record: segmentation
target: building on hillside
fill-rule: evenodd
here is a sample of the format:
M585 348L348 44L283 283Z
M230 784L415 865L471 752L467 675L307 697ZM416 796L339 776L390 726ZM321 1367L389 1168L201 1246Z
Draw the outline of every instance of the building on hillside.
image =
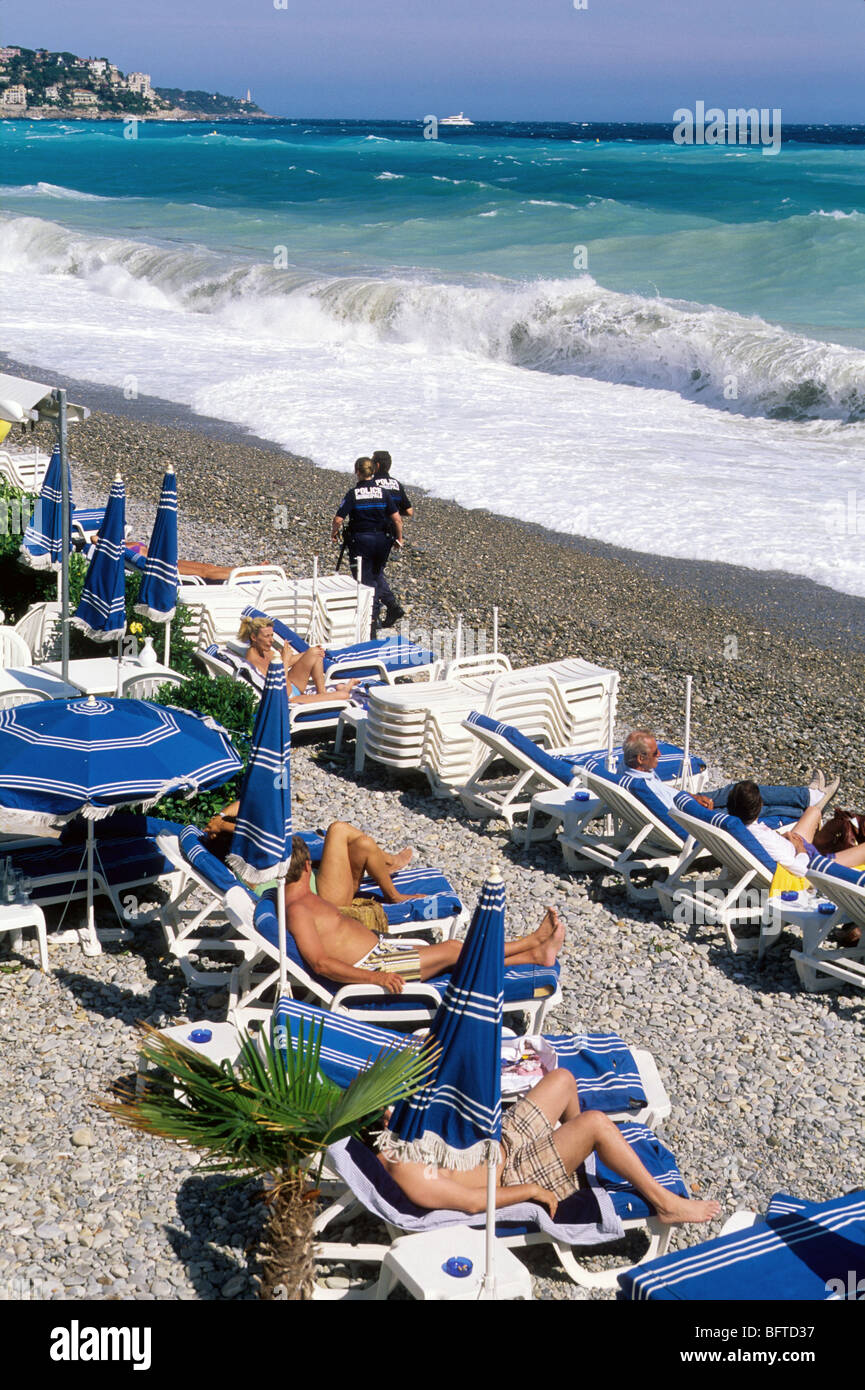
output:
M151 83L150 75L136 72L128 74L127 81L128 90L145 98L151 98L153 94Z
M0 96L0 100L5 107L25 108L27 104L27 90L25 86L20 84L15 84L8 87Z
M93 91L83 88L73 88L71 95L72 97L72 106L84 106L98 105L98 97Z
M121 83L122 79L122 75L116 65L108 63L106 78L110 85L117 85Z
M88 66L91 73L98 78L104 77L108 69L108 65L107 60L101 59L94 59L92 58L88 60Z
M4 47L0 49L0 59L7 60L7 61L19 56L21 51L20 48L14 47Z
M61 100L61 87L57 84L51 84L45 88L44 93L46 100L53 102Z

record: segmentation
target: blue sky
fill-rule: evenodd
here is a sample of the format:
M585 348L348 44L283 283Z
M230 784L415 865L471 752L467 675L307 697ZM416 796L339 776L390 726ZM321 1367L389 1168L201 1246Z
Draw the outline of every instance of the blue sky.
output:
M574 10L573 0L292 0L277 10L273 0L149 0L123 5L114 0L78 0L61 7L56 0L0 0L0 41L109 57L125 70L148 70L156 85L201 88L243 95L249 85L258 104L277 115L409 118L464 109L473 119L670 120L675 109L703 99L707 105L782 107L784 121L865 121L865 2L859 0L726 0L722 5L691 0L587 0L587 9Z

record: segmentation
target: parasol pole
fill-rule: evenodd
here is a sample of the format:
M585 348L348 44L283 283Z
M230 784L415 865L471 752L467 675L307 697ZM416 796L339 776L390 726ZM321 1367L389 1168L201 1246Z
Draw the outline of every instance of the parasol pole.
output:
M685 697L685 718L684 751L682 774L682 789L689 792L691 785L690 766L690 732L691 718L692 676L688 674L686 678Z
M86 926L83 934L86 939L82 942L84 954L88 956L95 956L101 954L101 946L95 928L95 918L93 880L93 871L95 836L94 820L87 818L87 911Z
M485 1238L485 1270L478 1297L482 1300L495 1300L497 1295L494 1264L495 1260L496 1178L497 1165L499 1157L499 1147L497 1143L489 1143L487 1153L487 1196Z
M59 580L59 593L61 608L61 673L63 682L68 682L69 652L69 551L71 542L68 449L67 394L65 388L58 388L55 393L59 408L58 423L58 439L60 454L61 482L61 568Z
M493 606L493 654L494 656L498 654L498 628L499 610L497 606Z
M277 878L277 905L278 927L279 975L278 998L282 997L286 992L287 980L287 948L285 898L284 893L286 871L283 867Z

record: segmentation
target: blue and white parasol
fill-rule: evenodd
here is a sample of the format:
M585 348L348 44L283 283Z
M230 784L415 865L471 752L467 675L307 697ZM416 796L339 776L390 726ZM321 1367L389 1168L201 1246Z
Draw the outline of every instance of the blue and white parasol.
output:
M62 518L60 449L57 445L53 450L32 517L26 529L20 550L23 562L35 569L53 569L59 571L62 566ZM71 518L72 511L71 488L70 484L69 512Z
M178 583L177 486L173 468L169 466L164 477L157 512L147 556L135 611L155 622L166 624L166 639L165 664L169 665L170 624L176 610Z
M250 754L241 791L237 822L227 862L237 875L251 883L263 883L275 878L279 881L277 897L280 962L280 995L283 991L286 962L284 880L291 856L292 826L290 768L290 723L284 666L280 658L274 658L269 667L254 726Z
M83 594L75 614L70 621L93 639L102 642L121 639L126 627L124 554L125 548L125 492L121 476L117 475L111 488L104 521L85 578Z

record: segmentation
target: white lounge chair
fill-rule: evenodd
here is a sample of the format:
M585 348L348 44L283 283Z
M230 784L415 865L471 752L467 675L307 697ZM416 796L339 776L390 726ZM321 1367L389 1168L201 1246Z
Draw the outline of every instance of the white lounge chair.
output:
M340 716L349 702L344 698L332 695L327 698L314 702L289 704L291 729L296 734L336 728ZM232 680L242 680L258 700L260 693L252 683L245 678L224 654L233 652L236 657L242 656L243 648L240 643L226 643L223 647L211 646L206 651L196 650L195 657L211 675L225 677Z
M535 740L549 745L595 749L606 744L609 721L614 717L618 674L572 658L544 665L477 676L468 675L463 662L461 679L413 686L374 688L370 692L366 729L365 756L395 769L423 771L436 795L451 796L456 788L465 786L484 757L484 748L463 723L475 709L502 723L511 724Z
M576 1258L574 1247L598 1248L617 1241L630 1231L642 1231L649 1239L648 1248L638 1265L666 1253L672 1228L661 1224L643 1198L591 1155L584 1164L586 1187L559 1204L554 1221L539 1204L525 1203L501 1211L496 1222L496 1235L505 1247L522 1249L540 1244L552 1245L568 1277L585 1288L615 1288L618 1276L635 1268L631 1263L600 1272L592 1272ZM352 1243L328 1237L328 1229L347 1216L363 1210L383 1221L390 1241L402 1234L460 1225L483 1226L486 1212L474 1216L452 1211L429 1211L410 1202L371 1150L355 1139L332 1146L327 1155L328 1166L337 1174L342 1184L337 1196L319 1215L313 1228L319 1264L348 1261L380 1264L391 1244ZM648 1129L630 1122L620 1126L623 1136L662 1185L685 1195L687 1191L674 1157ZM389 1285L387 1278L355 1297L386 1298ZM351 1296L323 1289L316 1296L326 1298Z
M262 901L205 847L195 826L160 834L157 846L178 873L172 896L162 911L162 924L168 951L178 959L186 979L193 985L230 984L233 1007L248 1006L270 989L279 973L275 931L260 933L255 914ZM445 941L455 934L465 915L461 902L446 879L438 871L415 865L394 875L400 890L428 894L404 904L382 904L391 934L398 937L409 931L428 931ZM235 953L243 956L243 967L231 966L222 972L196 967L189 957ZM228 920L216 933L202 938L201 930L216 911ZM304 833L314 864L320 856L323 840L317 832ZM204 895L204 905L196 909L187 908L188 897L197 889ZM380 899L376 886L365 879L361 884L361 894ZM275 921L275 910L269 901L262 911L268 930ZM298 955L298 969L305 968Z
M803 949L791 952L798 974L806 990L818 992L846 983L865 990L865 871L841 865L825 856L812 861L806 876L818 893L836 905L836 914L813 917L802 923ZM860 929L860 941L855 946L831 948L825 944L829 931L844 921Z
M676 808L668 813L689 837L678 862L672 867L668 877L655 885L662 909L667 917L690 924L706 924L720 926L732 952L757 952L759 958L777 941L787 921L782 905L769 903L769 892L777 865L743 823L737 817L703 807L685 792L676 794ZM692 876L701 856L707 853L722 869L712 878ZM758 936L743 936L736 933L739 927L758 927Z
M582 805L577 801L567 815L559 837L565 863L574 870L605 870L623 876L629 898L637 902L656 901L656 891L653 874L670 871L681 859L686 837L671 819L666 807L647 787L644 780L627 773L612 773L599 766L594 771L582 770L583 783L595 801ZM599 824L594 806L598 801L611 818L610 829ZM651 879L648 883L637 883L636 879Z
M60 658L59 646L61 605L57 602L41 602L31 606L15 625L15 632L26 642L33 664Z
M395 996L372 984L339 985L311 971L300 955L291 933L287 933L287 965L291 990L328 1010L387 1025L428 1022L437 1010L448 975L444 974L423 982L409 981L400 995ZM258 958L240 965L230 987L231 1017L248 1017L251 1009L269 1017L273 1007L261 1004L278 983L279 962L276 907L269 894L264 895L255 910L255 924L260 949ZM505 1013L522 1013L529 1032L541 1033L547 1012L561 1001L558 967L519 965L504 969ZM435 919L421 917L402 925L417 929L434 924ZM404 944L416 944L403 936Z

